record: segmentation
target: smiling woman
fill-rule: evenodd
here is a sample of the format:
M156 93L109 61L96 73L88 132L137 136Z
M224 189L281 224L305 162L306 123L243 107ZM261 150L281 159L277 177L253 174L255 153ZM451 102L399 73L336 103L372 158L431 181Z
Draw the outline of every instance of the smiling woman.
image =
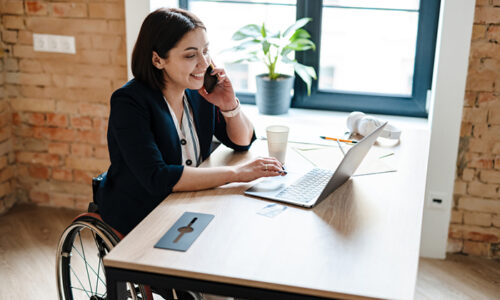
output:
M177 191L194 191L218 186L230 182L247 182L265 176L277 176L283 174L281 163L273 158L259 158L238 166L206 168L197 168L210 154L211 143L214 136L227 146L237 151L246 151L255 139L253 125L239 108L239 102L235 95L232 85L223 68L214 68L210 73L219 79L213 90L208 94L203 86L204 78L208 65L213 63L209 55L206 28L194 14L180 9L162 9L150 13L142 24L132 56L132 71L135 77L113 93L110 100L111 106L108 130L108 142L111 164L97 196L100 212L104 221L123 234L127 234L150 212L171 193Z

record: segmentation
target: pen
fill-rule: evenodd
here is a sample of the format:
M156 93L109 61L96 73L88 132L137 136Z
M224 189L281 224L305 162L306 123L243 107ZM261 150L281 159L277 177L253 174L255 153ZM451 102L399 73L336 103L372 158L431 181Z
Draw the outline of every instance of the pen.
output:
M331 137L321 136L319 137L326 140L331 140L336 141L348 143L357 143L357 141L352 140L340 139Z

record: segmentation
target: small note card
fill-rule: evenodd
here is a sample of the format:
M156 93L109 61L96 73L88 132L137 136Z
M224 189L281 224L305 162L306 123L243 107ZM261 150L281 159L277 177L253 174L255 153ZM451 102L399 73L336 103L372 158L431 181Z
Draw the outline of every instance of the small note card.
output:
M282 205L274 203L273 203L264 207L257 212L257 214L272 218L276 216L285 210L286 210L287 206Z
M201 213L185 212L167 232L156 244L154 248L159 248L180 251L185 251L189 248L214 217L214 215Z

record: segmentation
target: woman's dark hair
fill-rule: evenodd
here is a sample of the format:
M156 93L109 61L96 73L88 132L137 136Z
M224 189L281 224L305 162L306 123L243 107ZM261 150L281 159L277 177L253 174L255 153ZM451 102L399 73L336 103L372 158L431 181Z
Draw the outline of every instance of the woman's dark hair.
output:
M142 25L136 42L133 50L131 66L133 75L137 80L145 83L154 89L158 89L162 90L165 86L163 71L156 68L152 63L152 52L155 51L161 58L167 58L168 53L182 38L187 33L195 29L200 28L205 29L204 24L193 14L185 10L174 8L160 8L149 14L145 19Z

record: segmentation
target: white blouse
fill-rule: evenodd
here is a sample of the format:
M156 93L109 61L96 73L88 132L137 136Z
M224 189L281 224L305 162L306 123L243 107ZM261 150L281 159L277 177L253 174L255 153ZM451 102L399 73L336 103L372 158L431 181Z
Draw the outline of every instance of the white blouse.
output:
M201 158L200 147L197 133L193 119L193 115L188 101L185 95L183 97L183 105L184 109L183 114L181 121L181 124L178 124L178 120L172 108L168 102L164 96L164 98L174 122L179 138L181 146L182 154L182 165L186 166L190 166L197 167L201 162Z

